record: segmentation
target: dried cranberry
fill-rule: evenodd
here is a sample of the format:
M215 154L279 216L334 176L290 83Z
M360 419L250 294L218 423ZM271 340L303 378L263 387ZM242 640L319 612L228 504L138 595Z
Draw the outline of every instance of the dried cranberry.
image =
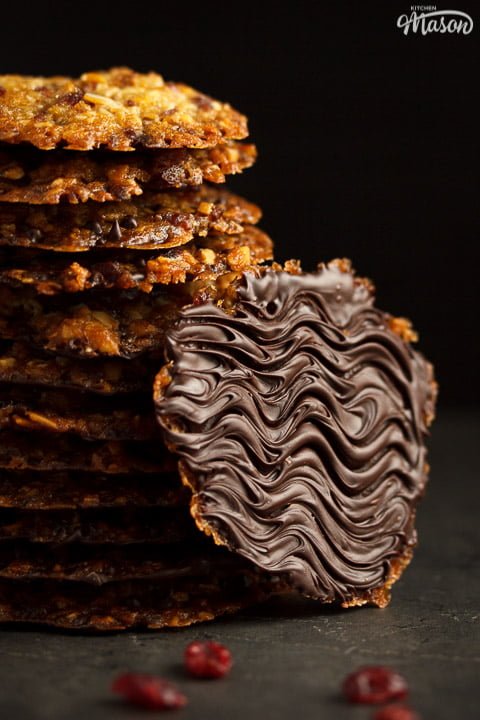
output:
M376 712L373 717L373 720L420 720L420 716L407 706L393 705L388 705Z
M75 105L83 99L84 95L84 91L79 88L77 88L73 91L65 94L59 97L60 98L56 101L60 104L65 104L71 106Z
M171 683L159 677L145 674L126 673L117 677L112 685L112 691L123 696L126 701L135 705L148 709L156 710L177 709L185 706L187 702L186 697Z
M386 667L374 666L372 667L364 667L351 674L344 680L343 687L343 692L347 700L352 703L378 704L406 697L408 691L408 687L404 678L392 669Z
M230 651L224 646L214 641L208 641L204 642L196 641L189 644L185 651L185 664L186 668L191 675L201 678L219 678L224 676L230 672L232 665L232 659Z

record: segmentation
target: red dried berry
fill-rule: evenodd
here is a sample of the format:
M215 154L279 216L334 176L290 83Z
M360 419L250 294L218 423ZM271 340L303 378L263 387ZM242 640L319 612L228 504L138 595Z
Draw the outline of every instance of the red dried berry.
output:
M406 706L394 705L388 705L376 712L373 717L373 720L420 720L419 715L410 708Z
M351 674L344 680L343 687L343 692L347 700L352 703L378 704L387 702L393 700L405 698L408 693L408 687L404 678L395 671L386 667L374 666L372 667L364 667Z
M147 709L158 710L177 709L185 706L187 702L187 698L179 691L175 685L159 677L145 674L126 673L117 677L112 685L112 691L124 697L127 702Z
M230 651L224 646L214 641L208 641L204 642L196 641L189 644L186 649L184 659L186 668L191 675L201 678L221 678L230 672L232 665L232 659Z

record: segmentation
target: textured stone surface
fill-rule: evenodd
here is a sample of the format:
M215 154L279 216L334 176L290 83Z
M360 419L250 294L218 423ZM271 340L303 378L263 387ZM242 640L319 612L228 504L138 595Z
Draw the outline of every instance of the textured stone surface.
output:
M339 697L339 685L346 674L361 664L391 664L406 676L412 689L411 702L425 718L474 720L477 716L478 677L480 658L477 618L479 589L475 569L479 547L477 510L479 497L476 461L480 418L472 415L450 415L440 412L431 443L432 474L428 494L419 512L420 545L412 564L398 584L392 603L387 609L332 610L308 601L274 602L225 621L179 631L103 636L76 636L35 631L4 630L0 632L0 709L3 717L42 720L103 720L145 717L140 711L121 706L107 691L114 674L127 670L159 673L179 684L189 697L189 705L180 713L183 720L212 717L222 720L281 720L301 715L302 720L330 718L337 720L366 720L372 711L345 705ZM235 665L230 677L214 685L185 678L180 665L185 645L196 638L211 638L226 644L234 653Z

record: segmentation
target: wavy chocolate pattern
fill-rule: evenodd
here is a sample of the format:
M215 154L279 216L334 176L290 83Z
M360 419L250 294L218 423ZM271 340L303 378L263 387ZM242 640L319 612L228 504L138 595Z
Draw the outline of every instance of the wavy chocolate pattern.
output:
M304 594L323 600L355 604L370 592L386 586L416 541L413 514L426 482L426 421L433 415L434 389L431 366L393 328L391 317L374 308L371 285L354 277L347 262L340 261L320 266L317 273L296 275L268 270L262 278L247 274L234 315L210 304L186 309L168 336L169 384L165 380L165 369L156 379L157 412L168 445L180 456L183 479L193 490L192 513L201 529L265 570L281 575Z

